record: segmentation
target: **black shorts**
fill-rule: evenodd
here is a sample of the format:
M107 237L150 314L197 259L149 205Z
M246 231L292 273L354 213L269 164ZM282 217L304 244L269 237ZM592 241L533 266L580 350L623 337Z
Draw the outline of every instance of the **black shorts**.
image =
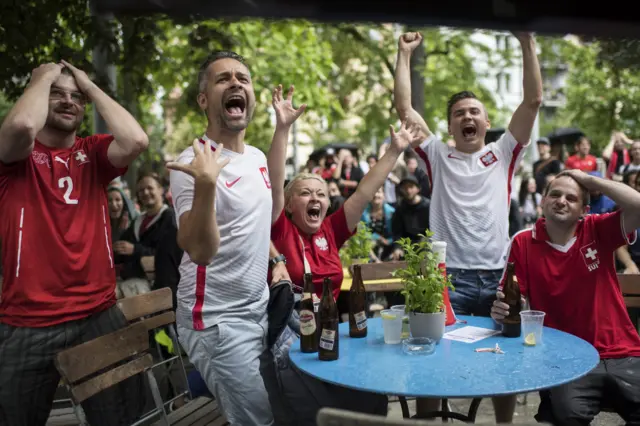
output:
M54 365L54 357L58 352L117 330L128 325L124 316L116 305L106 310L80 320L39 328L15 327L0 323L0 426L36 426L45 425L50 413L54 396L61 378ZM92 397L83 402L82 406L88 421L92 426L115 426L133 423L140 413L143 390L143 381L141 376L135 376Z
M541 401L536 419L540 422L547 422L556 425L589 425L595 416L605 407L613 408L625 421L627 425L640 425L640 357L630 357L626 358L601 360L597 367L587 375L573 382L540 393Z

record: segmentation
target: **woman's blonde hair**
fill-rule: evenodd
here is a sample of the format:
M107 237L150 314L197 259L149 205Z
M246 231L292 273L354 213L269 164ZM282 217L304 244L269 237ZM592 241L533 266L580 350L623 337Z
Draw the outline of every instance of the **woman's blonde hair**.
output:
M299 183L306 180L316 180L320 182L324 185L326 190L328 191L328 186L326 181L319 175L312 173L300 173L293 178L285 187L284 192L285 210L294 194L294 190Z

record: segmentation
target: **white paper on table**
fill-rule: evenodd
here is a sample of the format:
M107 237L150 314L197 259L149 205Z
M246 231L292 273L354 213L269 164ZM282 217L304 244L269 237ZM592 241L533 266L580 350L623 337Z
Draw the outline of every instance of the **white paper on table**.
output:
M445 333L442 337L451 340L458 341L466 343L473 343L500 333L499 330L488 329L479 327L471 326L467 326Z

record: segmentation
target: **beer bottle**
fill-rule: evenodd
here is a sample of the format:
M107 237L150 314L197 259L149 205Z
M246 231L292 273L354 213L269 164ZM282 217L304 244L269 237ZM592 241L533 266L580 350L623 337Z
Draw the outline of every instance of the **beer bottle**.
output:
M337 360L339 356L339 341L338 326L339 322L337 306L333 297L332 290L332 282L330 278L325 278L323 284L323 292L319 308L320 326L321 332L318 352L319 356L319 360L328 361Z
M312 275L309 273L304 273L304 279L303 296L300 305L300 313L299 317L300 321L300 350L304 353L314 353L318 351L318 330L315 311L314 313L314 303L312 295L314 295L314 286L312 280Z
M504 293L504 297L503 302L509 305L509 315L504 318L502 326L502 334L506 337L519 337L521 334L521 320L520 316L521 308L521 294L520 289L515 272L515 264L512 262L508 262L507 267L505 281L502 292Z
M353 338L361 338L367 336L367 329L366 300L366 293L362 278L360 265L357 264L353 266L353 278L349 296L349 336Z

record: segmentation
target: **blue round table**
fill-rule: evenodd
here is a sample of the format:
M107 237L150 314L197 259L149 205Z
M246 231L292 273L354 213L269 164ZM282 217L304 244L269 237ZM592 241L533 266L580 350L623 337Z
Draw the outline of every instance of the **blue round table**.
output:
M525 393L550 388L576 380L591 371L599 363L599 354L593 346L580 338L548 327L544 327L542 344L531 347L524 346L521 338L506 338L500 335L487 338L472 344L443 339L439 342L434 353L426 356L415 355L411 356L402 352L402 344L384 345L381 318L369 319L368 337L357 339L348 337L348 323L340 323L340 355L337 361L319 361L317 354L305 354L300 352L298 344L290 349L290 359L298 369L322 381L354 389L381 394L429 398L476 398ZM467 324L457 324L446 328L446 332L466 325L492 329L497 327L491 318L468 316L458 316L458 320L465 320ZM496 342L505 353L475 352L476 348L495 347Z

